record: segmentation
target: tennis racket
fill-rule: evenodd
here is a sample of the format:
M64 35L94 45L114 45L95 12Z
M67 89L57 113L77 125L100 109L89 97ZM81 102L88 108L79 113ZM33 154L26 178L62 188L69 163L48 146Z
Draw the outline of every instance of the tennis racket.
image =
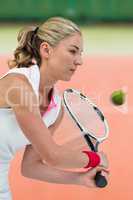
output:
M97 152L98 152L98 148L99 144L107 138L109 130L107 122L103 114L99 108L87 97L81 93L81 92L74 89L66 89L63 94L63 103L66 109L71 117L79 128L85 140L92 151ZM107 181L105 177L100 173L102 172L97 172L96 176L95 177L95 182L97 187L104 187L107 185Z

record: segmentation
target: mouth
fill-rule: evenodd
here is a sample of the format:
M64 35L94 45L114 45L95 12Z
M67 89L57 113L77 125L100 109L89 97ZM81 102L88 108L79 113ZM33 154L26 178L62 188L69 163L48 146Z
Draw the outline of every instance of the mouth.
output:
M77 69L70 69L70 71L74 73L76 70Z

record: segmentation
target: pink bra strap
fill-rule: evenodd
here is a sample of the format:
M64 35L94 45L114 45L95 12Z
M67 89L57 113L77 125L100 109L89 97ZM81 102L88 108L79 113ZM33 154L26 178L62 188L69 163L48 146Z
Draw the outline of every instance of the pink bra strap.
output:
M42 113L42 117L43 116L52 109L56 107L57 105L54 100L54 97L52 95L50 103L48 106L47 110L46 111Z

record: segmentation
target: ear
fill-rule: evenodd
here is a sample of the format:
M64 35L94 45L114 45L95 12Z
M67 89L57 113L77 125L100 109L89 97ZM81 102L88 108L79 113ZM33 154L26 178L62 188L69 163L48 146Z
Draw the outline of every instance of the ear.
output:
M52 49L50 45L46 42L42 42L40 46L40 53L41 57L46 58L44 59L48 58Z

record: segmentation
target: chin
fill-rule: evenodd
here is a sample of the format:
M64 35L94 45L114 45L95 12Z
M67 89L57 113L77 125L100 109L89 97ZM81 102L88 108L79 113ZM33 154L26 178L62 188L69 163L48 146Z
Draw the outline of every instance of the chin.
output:
M68 81L72 80L71 79L71 77L69 76L67 76L62 79L62 80L67 82Z
M67 75L62 74L65 76L60 77L61 82L62 81L66 81L66 82L71 80L72 76L72 74L65 74Z

